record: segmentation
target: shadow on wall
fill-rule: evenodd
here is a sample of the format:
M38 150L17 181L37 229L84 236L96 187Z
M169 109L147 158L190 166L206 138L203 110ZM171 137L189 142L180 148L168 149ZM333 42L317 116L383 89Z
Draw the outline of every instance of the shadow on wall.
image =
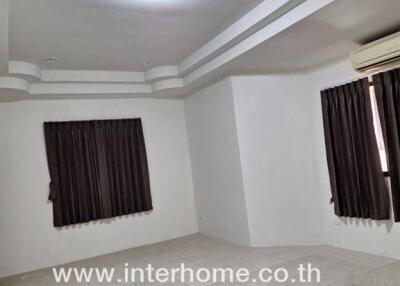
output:
M145 215L149 215L154 212L154 208L153 210L135 213L128 214L120 216L113 217L94 220L86 222L68 225L63 226L59 227L53 227L59 231L61 231L71 229L79 229L85 226L87 226L93 224L93 225L100 224L98 225L106 224L110 224L118 220L128 219L132 217L140 216ZM49 199L48 198L47 203L52 205L53 202Z
M381 227L386 227L386 231L390 234L392 230L394 225L394 221L392 219L390 220L378 221L369 219L355 218L343 217L339 217L340 220L345 226L352 225L358 226L363 225L364 227L368 227L371 228L376 227L380 228Z
M391 218L388 220L379 220L381 221L375 220L358 218L340 217L339 218L342 223L347 226L348 225L354 225L358 227L361 225L371 228L376 227L380 228L381 227L386 227L386 231L389 235L391 233L395 223L393 219L394 216L393 209L391 194L391 187L390 180L387 176L385 179L387 188L390 206L391 212Z
M53 227L59 231L67 230L72 229L80 229L83 227L90 225L94 225L99 224L99 225L106 224L110 224L115 221L120 220L128 219L132 217L147 215L149 215L154 212L154 210L150 210L150 211L135 213L114 217L95 220L82 223L73 224L59 227ZM47 202L48 204L52 204L52 200L48 200Z
M128 219L132 217L145 215L149 215L154 212L153 211L153 210L147 212L135 213L116 217L101 219L87 222L70 225L59 227L54 227L59 231L71 229L79 229L88 225L92 224L96 225L97 224L101 225L104 224L110 224L118 220L123 220Z

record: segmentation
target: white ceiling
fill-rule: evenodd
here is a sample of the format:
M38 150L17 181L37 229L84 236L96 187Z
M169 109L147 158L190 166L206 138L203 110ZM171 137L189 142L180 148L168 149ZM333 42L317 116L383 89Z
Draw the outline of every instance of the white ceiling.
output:
M400 30L400 0L336 0L300 22L237 58L224 67L226 70L241 72L245 71L262 72L292 72L314 67L348 55L350 51L364 44Z
M149 60L154 61L154 66L173 65L182 60L226 28L246 12L263 0L11 0L10 5L10 60L30 62L37 65L41 68L52 69L97 70L126 70L143 71L150 68L143 63ZM46 57L59 57L59 62L52 64L47 64L42 60Z
M400 0L181 0L0 0L0 102L6 94L19 99L81 97L181 97L229 73L253 73L290 72L308 69L347 55L354 48L391 33L400 30ZM53 64L44 64L43 57L58 57L59 61ZM142 64L148 60L154 60L154 66L149 67ZM10 2L10 13L6 12Z

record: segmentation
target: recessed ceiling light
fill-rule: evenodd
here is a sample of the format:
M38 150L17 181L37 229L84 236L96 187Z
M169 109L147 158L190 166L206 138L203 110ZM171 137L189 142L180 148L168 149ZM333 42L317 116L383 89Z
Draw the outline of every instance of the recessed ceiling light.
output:
M54 63L58 61L58 58L56 57L45 57L44 60L46 63Z
M152 66L154 63L154 61L150 60L148 60L144 62L144 65L147 66Z

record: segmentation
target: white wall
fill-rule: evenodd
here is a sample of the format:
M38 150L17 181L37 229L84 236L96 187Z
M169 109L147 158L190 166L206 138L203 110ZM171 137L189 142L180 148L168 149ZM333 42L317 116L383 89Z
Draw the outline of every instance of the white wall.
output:
M235 110L244 182L252 245L258 246L323 244L323 240L320 201L321 194L317 189L313 157L313 135L311 127L314 119L311 108L312 100L308 91L308 83L304 76L290 75L263 75L259 76L236 76L232 78Z
M346 59L299 75L236 76L226 79L191 95L185 101L146 99L33 101L0 104L0 264L0 277L172 238L196 232L197 227L193 193L194 184L199 231L243 245L261 246L323 243L356 250L400 258L400 224L352 219L340 219L335 216L329 201L331 195L326 161L320 101L320 90L352 79L357 76ZM44 121L122 117L142 117L148 155L152 192L155 210L147 215L135 215L70 227L59 230L52 227L52 206L47 201L49 179L42 126ZM189 136L190 152L188 147L187 132Z
M185 111L188 129L195 194L198 219L199 231L209 235L221 238L235 243L250 245L246 206L244 194L240 159L231 86L231 82L228 78L193 94L185 100Z
M186 113L188 124L192 158L192 165L198 210L204 219L198 223L200 231L230 240L245 232L245 227L239 227L240 231L227 230L226 222L232 215L235 228L237 220L236 211L224 205L225 199L234 200L235 206L242 215L247 210L251 246L260 246L312 244L327 244L382 255L400 258L400 224L395 224L391 221L381 222L366 220L337 218L334 214L333 207L329 203L331 197L325 150L320 98L320 90L352 80L361 76L353 71L348 60L344 59L301 74L284 75L234 76L190 96L186 101ZM221 180L229 177L228 182ZM237 174L228 176L228 172ZM217 195L217 201L211 201ZM242 243L241 239L235 242Z
M192 180L183 102L179 100L136 99L128 100L96 100L29 101L0 104L0 277L58 264L173 238L197 232L195 216ZM49 178L42 125L44 121L119 118L142 117L148 157L154 211L149 214L141 214L94 222L56 230L52 225L52 205L47 202Z
M334 215L333 206L329 205L330 196L331 197L324 142L323 126L320 99L320 90L352 80L360 76L352 70L350 62L346 59L344 59L309 72L308 77L312 90L310 94L313 104L312 104L314 119L312 121L314 131L315 169L315 177L319 184L318 190L322 195L322 206L325 231L325 240L327 244L391 257L400 258L400 224L395 224L391 221L379 222L369 220L351 219L340 219Z
M252 246L288 245L293 244L325 244L382 255L400 258L400 224L395 224L391 221L379 222L368 220L337 218L334 213L333 208L329 203L331 197L325 150L320 97L320 90L355 79L361 75L355 73L346 58L301 74L286 75L282 74L257 76L236 76L232 78L234 102L245 193L247 205Z

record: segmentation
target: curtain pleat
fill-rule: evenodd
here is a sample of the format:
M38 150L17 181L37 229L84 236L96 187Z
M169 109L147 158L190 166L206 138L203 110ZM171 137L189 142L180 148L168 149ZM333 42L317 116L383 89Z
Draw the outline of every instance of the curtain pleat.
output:
M377 220L389 219L389 208L388 197L383 174L381 168L378 148L373 126L373 118L370 99L368 80L364 79L344 85L321 91L321 99L323 115L324 130L328 167L335 213L339 216L377 219Z
M394 216L395 222L400 222L400 69L396 69L374 75L373 78L377 102L382 128L383 135L386 147L388 168L390 179Z
M152 210L152 203L146 151L141 121L140 119L80 121L68 122L45 122L44 127L49 170L51 179L49 198L53 203L54 226L61 226L85 222L105 218Z

